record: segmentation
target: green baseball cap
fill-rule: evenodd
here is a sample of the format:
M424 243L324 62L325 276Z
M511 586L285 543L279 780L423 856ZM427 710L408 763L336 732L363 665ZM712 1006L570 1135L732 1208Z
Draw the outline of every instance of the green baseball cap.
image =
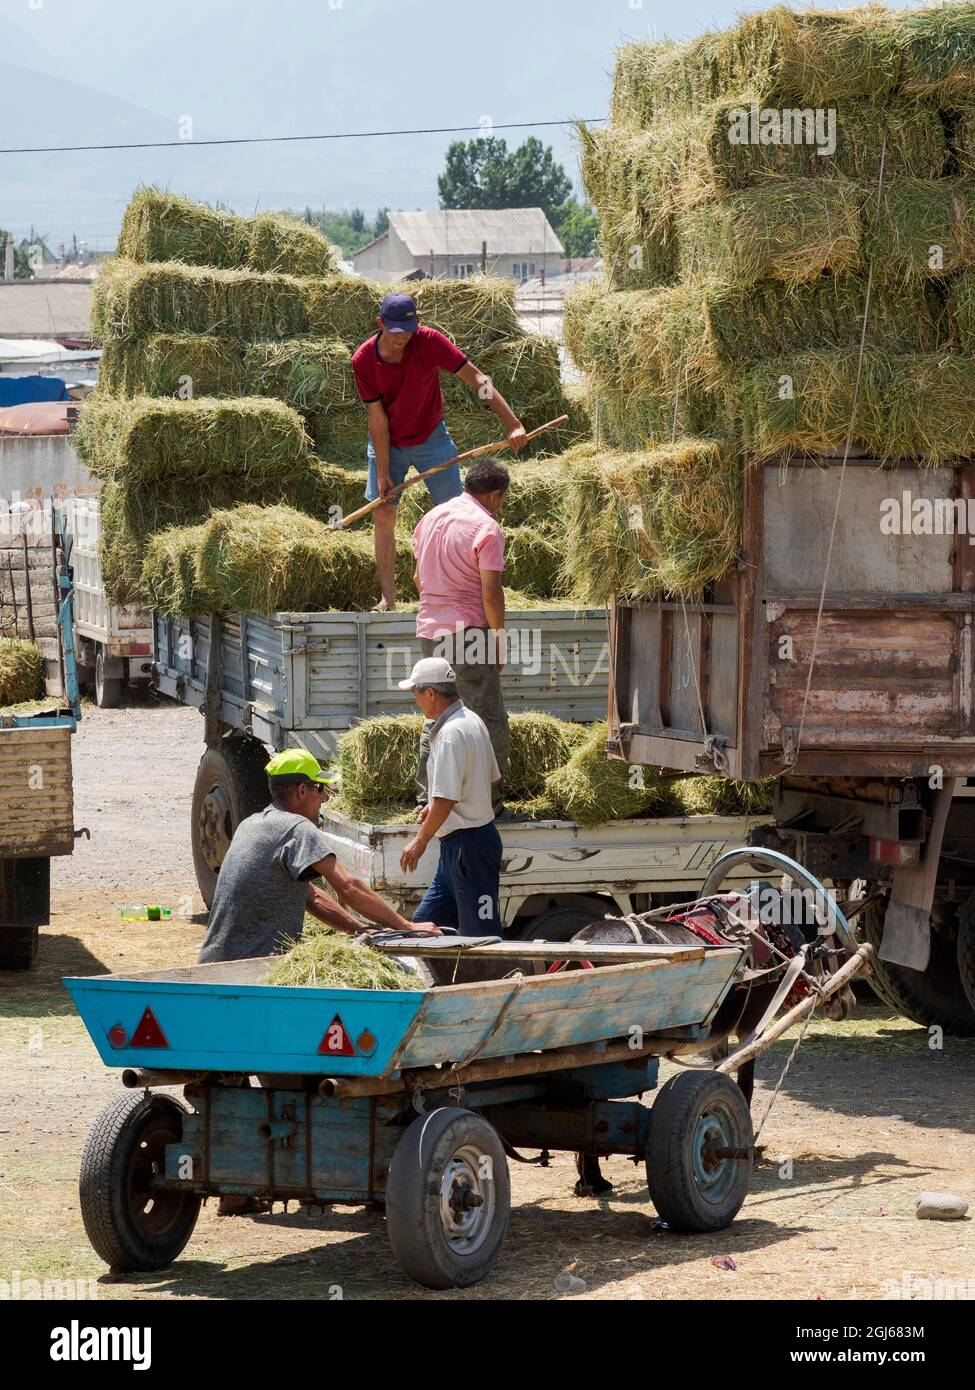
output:
M335 777L321 768L315 757L310 753L301 749L288 749L274 754L266 766L265 771L269 777L294 777L303 776L311 781L330 786L335 785Z

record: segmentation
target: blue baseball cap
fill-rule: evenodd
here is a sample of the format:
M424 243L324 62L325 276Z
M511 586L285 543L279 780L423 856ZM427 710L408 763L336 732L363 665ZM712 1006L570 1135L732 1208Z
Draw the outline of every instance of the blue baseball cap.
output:
M385 296L380 307L380 316L386 331L412 333L419 327L415 301L411 296L403 293L393 293Z

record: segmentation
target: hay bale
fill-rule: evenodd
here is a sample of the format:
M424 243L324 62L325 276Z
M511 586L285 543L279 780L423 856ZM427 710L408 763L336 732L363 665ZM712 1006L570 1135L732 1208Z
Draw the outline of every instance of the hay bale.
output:
M743 443L758 459L798 452L821 453L843 449L849 433L858 355L854 348L838 351L823 349L761 365L743 374L741 388ZM866 446L871 402L878 398L887 366L883 353L875 349L865 353L853 443Z
M969 102L975 82L975 13L970 3L962 2L898 11L894 19L899 41L900 85L905 92L915 97L930 98L947 107Z
M0 706L13 705L40 698L44 692L43 663L39 650L35 643L15 638L0 637Z
M975 396L975 357L949 353L887 355L875 349L865 354L853 440L877 459L917 459L934 466L975 454L975 418L970 405ZM746 445L759 457L831 451L844 448L853 406L856 353L823 351L766 365L746 374L743 390L743 428ZM783 395L783 380L792 381L792 395Z
M735 451L715 441L683 438L673 446L642 453L604 455L578 465L568 486L565 549L565 578L579 602L603 604L614 594L646 598L660 592L695 596L729 572L738 554L741 514L740 471Z
M673 813L676 803L668 784L652 769L636 767L608 758L605 751L608 728L604 722L591 726L584 741L577 746L564 766L549 774L545 782L545 793L564 818L585 826L644 815Z
M332 404L358 402L351 366L351 355L348 348L338 339L302 337L248 345L244 351L244 386L247 394L273 396L304 412L327 410Z
M721 198L683 212L676 218L681 276L707 275L742 289L768 279L794 285L812 281L825 272L857 271L860 267L865 187L847 179L776 181Z
M361 611L370 608L380 597L372 540L357 533L330 531L311 517L284 506L263 507L244 504L230 510L214 512L207 523L198 556L198 579L209 592L222 598L221 608L269 615L278 611Z
M682 811L687 815L757 816L771 813L776 780L773 776L754 783L735 781L721 776L693 776L674 780L672 784L673 792Z
M366 411L359 401L346 404L331 404L320 410L313 409L306 413L306 423L317 453L334 464L347 470L363 471L367 456L368 429Z
M120 258L104 262L92 289L91 316L92 333L104 342L112 338L141 338L156 333L181 333L213 335L246 341L294 336L309 332L307 297L314 282L283 275L185 265L179 262L140 263Z
M615 124L594 132L580 127L583 177L590 197L599 213L606 272L615 289L648 288L671 283L677 275L678 213L724 195L776 181L845 178L876 185L885 134L884 178L937 178L945 169L948 153L943 123L936 108L903 104L890 109L879 123L875 110L863 104L845 106L835 128L836 148L832 155L820 154L815 143L735 143L728 137L733 120L754 105L748 96L712 103L700 112L678 112L659 117L648 131Z
M103 346L97 390L99 396L179 396L183 398L249 394L244 392L243 369L240 346L236 341L210 334L151 334L142 339L108 339Z
M171 527L151 535L146 543L139 580L139 591L151 607L169 615L187 617L219 611L222 606L221 595L209 592L199 579L198 557L207 530L203 524L189 527Z
M512 587L529 598L548 599L565 594L566 584L562 569L563 557L563 544L549 538L537 528L530 525L505 529L505 577Z
M348 814L359 820L365 808L381 802L409 805L415 801L415 781L419 766L419 741L423 723L421 714L411 714L396 716L380 716L365 720L350 729L339 738L339 761L342 783L341 795Z
M505 804L521 803L545 795L546 776L565 765L572 753L589 735L585 727L539 711L519 711L509 717L510 751L504 778Z
M975 181L945 178L924 180L896 179L883 187L878 210L874 199L866 207L865 253L873 262L878 275L889 281L915 281L919 279L940 278L975 265Z
M321 275L335 269L335 254L330 242L316 230L301 221L271 212L246 219L155 187L142 186L136 190L123 216L118 245L118 255L140 262L180 261L186 264L233 269L247 267L260 271L280 271L294 276Z
M619 50L610 109L614 120L644 126L663 112L688 107L696 110L720 97L750 91L763 107L826 107L865 101L886 102L896 89L904 40L890 11L874 6L841 11L809 10L795 12L780 6L745 19L731 30L703 35L689 43L632 44Z
M289 474L304 471L311 456L311 443L300 415L280 401L256 397L235 399L199 398L189 400L141 397L130 400L90 400L81 412L76 437L78 450L87 467L100 478L124 477L146 489L167 480L195 481L207 486L216 474L244 475L251 484L287 479Z
M337 262L335 250L325 236L315 228L300 220L280 213L266 212L248 219L248 245L247 264L259 272L273 272L302 277L320 276L335 270Z
M514 285L500 279L478 276L454 280L429 280L399 284L388 284L337 274L305 281L307 331L315 335L339 338L352 350L377 330L376 320L383 297L389 292L405 292L414 296L422 322L446 334L477 362L477 355L496 342L520 336L521 330L514 307Z
M421 987L416 975L368 944L366 937L355 937L329 928L310 915L306 915L302 935L270 969L265 984L315 988L370 990L414 990Z

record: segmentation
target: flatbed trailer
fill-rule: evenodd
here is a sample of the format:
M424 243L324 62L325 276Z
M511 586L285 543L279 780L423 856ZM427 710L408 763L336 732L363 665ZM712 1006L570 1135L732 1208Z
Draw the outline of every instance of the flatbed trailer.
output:
M691 817L639 818L583 827L569 821L498 821L503 849L500 888L502 923L507 934L540 936L548 940L566 940L587 923L610 912L626 915L686 899L719 857L731 847L745 843L755 828L770 822L768 817L731 817L704 815ZM326 806L325 834L340 864L411 916L436 871L438 847L430 844L413 871L402 871L399 854L416 832L416 825L376 825L329 813ZM755 876L745 865L732 878L737 884Z
M191 809L191 835L197 878L204 901L210 906L220 865L239 822L267 802L265 767L270 752L294 746L309 750L325 764L334 757L339 736L359 719L416 710L412 695L398 686L420 655L413 611L390 613L277 613L267 618L241 612L186 619L154 614L154 679L159 692L202 711L206 749L198 770ZM507 708L542 710L567 720L591 722L605 717L609 652L604 611L553 608L512 611L508 616L509 659L501 677Z

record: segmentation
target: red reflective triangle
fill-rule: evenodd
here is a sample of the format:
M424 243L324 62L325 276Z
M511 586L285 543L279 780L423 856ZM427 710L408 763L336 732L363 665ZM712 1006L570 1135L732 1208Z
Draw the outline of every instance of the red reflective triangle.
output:
M130 1046L137 1048L168 1048L169 1044L161 1028L150 1007L147 1006L131 1039Z
M318 1047L318 1053L333 1056L357 1056L356 1048L339 1015L336 1015L326 1031Z

